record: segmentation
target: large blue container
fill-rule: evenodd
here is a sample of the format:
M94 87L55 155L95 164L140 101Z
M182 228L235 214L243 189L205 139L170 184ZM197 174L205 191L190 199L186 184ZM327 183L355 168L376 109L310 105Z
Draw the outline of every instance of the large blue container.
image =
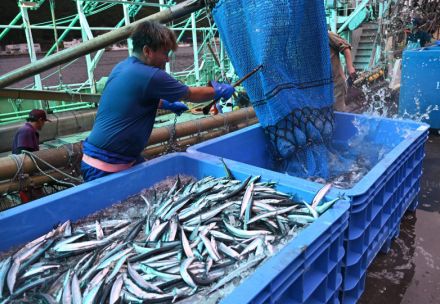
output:
M344 254L343 242L348 222L348 202L341 200L303 231L294 239L285 245L282 250L261 265L229 295L221 303L338 303L338 293L342 282L341 267ZM222 164L218 159L211 156L197 156L184 153L178 153L165 156L134 167L129 170L93 181L0 213L0 251L31 240L49 231L56 224L70 219L74 221L89 214L118 202L169 177L179 174L189 175L199 179L208 175L218 177L225 175ZM292 185L290 180L266 170L262 170L231 161L226 161L236 179L243 180L250 175L261 175L263 181L276 181L278 190L289 193L295 193L301 198L310 202L320 187L306 180ZM328 194L327 199L336 198Z
M359 133L357 126L363 126L363 130L369 130L365 137L365 141L372 142L384 147L388 148L389 152L358 182L351 189L333 189L334 193L345 193L350 200L350 213L348 234L345 243L346 256L344 257L343 274L344 281L342 287L341 300L345 303L355 303L361 295L364 289L367 268L381 249L386 252L393 238L398 235L401 218L406 210L415 210L417 203L417 198L422 170L422 161L424 157L424 144L427 139L428 131L428 125L407 121L398 121L384 118L370 117L346 113L335 113L336 122L333 143L341 149L350 149L347 143ZM269 157L268 145L263 131L260 125L255 125L202 143L189 148L187 152L208 154L245 163L262 168L271 169L272 163ZM300 183L304 180L290 176L292 184ZM287 175L279 173L284 178Z
M436 105L440 107L440 46L432 46L424 48L411 50L407 50L403 52L401 82L399 106L399 114L403 116L405 112L412 115L426 113L428 107ZM430 112L429 119L423 118L423 121L430 124L431 128L440 129L440 110Z

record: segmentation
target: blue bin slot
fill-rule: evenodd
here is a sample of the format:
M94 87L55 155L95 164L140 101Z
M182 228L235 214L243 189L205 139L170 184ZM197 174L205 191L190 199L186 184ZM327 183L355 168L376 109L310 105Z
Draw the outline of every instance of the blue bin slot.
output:
M328 281L339 282L343 255L343 241L348 222L349 202L341 200L287 244L276 254L263 263L230 294L223 299L221 303L271 303L282 299L286 303L300 303L304 301L310 303L323 303L336 301L340 284L329 289ZM73 221L118 202L169 177L179 174L188 175L200 179L208 175L218 177L225 175L223 166L219 159L208 156L192 155L185 153L175 153L141 164L123 172L114 174L43 198L0 213L0 239L2 240L0 250L5 250L31 240L51 230L53 225L69 219ZM295 193L300 198L310 202L321 186L301 180L294 184L289 179L269 171L231 161L226 161L236 179L244 180L250 175L262 175L262 181L277 181L277 190L289 193ZM328 200L336 197L328 194Z
M368 126L369 131L365 140L384 146L388 151L381 160L377 162L365 176L350 189L334 189L330 192L335 195L343 193L350 199L350 215L348 232L344 241L345 253L344 262L342 302L360 296L364 287L364 280L363 276L366 268L378 253L383 245L393 234L395 223L400 223L404 210L411 204L413 211L417 203L417 199L411 197L404 199L409 189L413 189L413 184L422 171L421 162L424 157L424 144L427 139L428 125L409 121L403 121L345 113L335 113L335 128L333 144L337 149L346 149L349 141L357 134L358 130L355 125ZM260 125L255 125L218 138L207 141L189 148L188 152L200 155L210 155L245 163L257 167L270 170L272 165L268 158L269 153L264 133ZM289 177L282 172L278 172L280 176L291 178L291 183L295 184L304 180L294 177ZM396 208L400 208L400 212L395 212ZM349 296L343 296L346 290Z

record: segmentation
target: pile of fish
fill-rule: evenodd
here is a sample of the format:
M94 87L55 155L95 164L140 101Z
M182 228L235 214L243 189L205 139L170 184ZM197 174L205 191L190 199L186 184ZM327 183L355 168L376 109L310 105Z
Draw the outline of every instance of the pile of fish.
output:
M259 177L248 177L245 181L234 180L230 176L223 178L208 177L182 185L178 176L172 187L148 198L142 195L146 208L144 214L139 214L139 219L133 222L126 219L108 219L80 225L75 225L68 221L24 246L0 262L0 303L115 303L121 301L131 303L154 302L173 302L187 298L201 291L208 293L215 291L253 269L262 261L273 254L278 245L287 242L292 235L313 221L334 204L335 200L323 202L323 198L330 186L324 186L309 204L277 191L272 182L258 182Z

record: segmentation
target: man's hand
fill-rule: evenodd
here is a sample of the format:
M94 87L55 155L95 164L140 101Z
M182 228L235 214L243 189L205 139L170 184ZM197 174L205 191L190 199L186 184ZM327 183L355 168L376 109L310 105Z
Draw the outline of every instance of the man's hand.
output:
M174 102L170 102L162 99L161 108L167 110L169 110L173 112L178 116L189 109L184 103L178 101Z
M347 65L347 70L350 77L353 77L353 75L355 79L356 77L356 71L353 65Z
M352 86L354 82L357 78L357 74L355 69L353 68L350 73L350 69L349 71L349 76L347 80L347 84L350 88Z
M210 81L209 85L213 87L214 89L215 94L214 99L217 100L221 98L228 99L230 98L235 91L235 88L231 85L227 84L219 83L215 81Z

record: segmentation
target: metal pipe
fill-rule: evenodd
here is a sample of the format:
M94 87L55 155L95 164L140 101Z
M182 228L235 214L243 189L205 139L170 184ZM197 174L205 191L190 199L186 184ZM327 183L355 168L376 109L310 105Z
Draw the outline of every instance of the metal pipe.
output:
M182 123L176 125L176 137L178 138L187 136L195 134L212 129L235 124L242 122L255 117L255 112L253 108L246 108L236 111L217 115L209 117L186 122ZM168 126L159 128L153 130L152 134L148 142L148 145L152 145L169 140L172 128L172 124Z
M184 147L192 145L223 135L227 133L227 131L223 129L218 130L212 130L198 136L194 136L185 138L177 141L178 146ZM148 147L142 154L143 156L149 159L153 158L153 157L164 153L167 151L168 147L164 145L157 145L159 146ZM251 119L247 122L238 124L232 127L230 131L235 131L254 124L258 123L258 119L256 117Z
M90 130L94 123L96 116L96 109L83 109L79 111L71 110L67 112L59 113L50 115L49 117L52 121L51 123L47 123L43 129L39 133L39 138L40 142L49 141L61 136L71 135L80 132L84 132ZM22 122L18 122L2 125L0 125L0 148L0 152L6 152L11 150L13 139L17 131L23 124ZM9 119L0 119L0 121L6 121Z
M176 126L176 138L180 138L196 134L217 128L229 126L233 126L238 124L247 122L251 119L255 118L255 111L251 108L245 108L240 110L228 113L178 124ZM49 163L53 166L59 168L66 166L70 160L82 156L81 143L75 143L55 149L48 149L35 152L38 157ZM17 172L17 163L10 157L0 158L0 181L13 179ZM166 142L170 139L172 125L154 129L148 142L148 146ZM30 158L22 154L15 156L19 158L18 162L23 163L21 172L30 174L38 170ZM41 163L40 168L44 170L49 168Z
M0 88L3 88L16 82L37 74L41 72L92 52L99 50L129 37L137 25L145 21L156 21L162 23L166 23L175 19L186 15L202 8L206 5L204 0L187 0L168 9L154 14L139 20L130 24L97 37L74 47L65 49L48 57L42 59L34 63L23 66L4 75L0 79Z
M0 193L7 193L20 190L30 186L39 187L40 187L46 183L53 182L53 180L49 177L45 175L35 175L37 176L32 176L28 177L21 181L17 181L2 183L0 185ZM47 174L58 180L63 180L64 176L60 173L56 172L52 172ZM1 207L0 210L1 212Z
M54 167L61 168L68 164L69 159L81 156L81 143L76 143L71 145L69 149L66 147L64 146L60 148L43 150L36 152L35 155L40 158L49 163ZM0 179L1 180L10 180L16 175L17 171L17 165L13 158L9 157L4 157L0 159ZM24 154L16 156L19 163L23 163L22 164L20 172L23 173L30 174L38 171L35 165L29 157ZM43 170L47 170L51 168L40 162L38 162L38 166ZM69 154L69 150L73 153Z
M0 193L6 193L14 191L18 191L24 187L31 186L40 187L46 183L49 183L53 181L51 178L45 175L28 176L24 181L19 182L17 181L1 183L0 186ZM214 138L222 135L227 132L224 130L213 130L199 136L195 137L191 137L187 138L177 141L177 145L184 147L188 146ZM163 145L158 146L150 147L144 150L142 154L145 158L151 159L161 155L167 151L167 147ZM236 130L252 125L258 122L258 118L254 118L245 123L241 123L232 129ZM60 173L56 172L45 172L49 175L58 180L63 180L64 176Z

